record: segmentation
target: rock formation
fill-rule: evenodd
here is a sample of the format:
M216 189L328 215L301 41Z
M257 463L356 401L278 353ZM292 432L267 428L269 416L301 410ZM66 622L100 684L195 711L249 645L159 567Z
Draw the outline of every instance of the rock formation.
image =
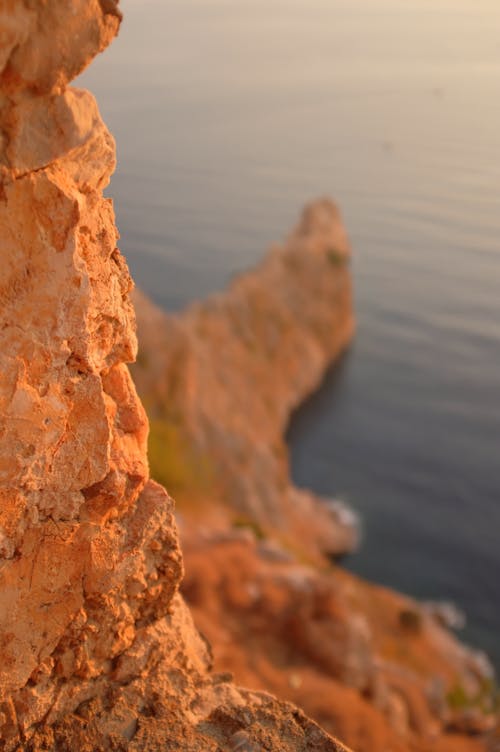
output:
M353 529L349 515L291 484L284 434L291 411L320 381L328 364L344 349L353 331L348 245L339 215L331 201L323 200L307 207L299 224L283 245L273 248L260 266L233 281L227 290L176 315L166 315L143 297L137 296L140 354L132 372L154 423L151 437L152 471L175 490L181 502L181 534L187 570L183 590L196 621L213 646L216 668L234 673L237 681L255 689L266 689L300 705L315 720L358 752L485 750L484 734L495 724L494 682L491 668L483 655L464 647L445 629L438 611L395 593L359 580L322 557L322 552L339 553L353 545ZM476 739L456 732L478 733Z
M295 708L265 694L237 689L225 676L209 674L209 649L198 634L178 590L183 567L169 497L162 487L149 479L146 452L147 420L126 366L136 355L134 315L130 300L131 280L117 245L112 202L101 194L114 167L114 145L90 93L66 86L116 34L121 17L114 0L5 1L0 4L0 250L1 345L0 350L0 750L244 750L341 750L341 746Z
M358 752L406 752L485 751L484 735L494 724L491 676L481 657L463 646L415 601L385 589L366 583L337 567L319 567L302 564L293 555L269 541L258 541L246 531L234 530L223 534L186 521L181 530L186 567L183 591L197 624L212 644L216 669L233 673L237 682L256 689L265 689L300 706L326 730Z
M318 386L329 363L341 354L351 340L354 328L350 268L350 247L336 206L327 199L306 207L299 225L283 245L274 247L258 268L236 279L225 292L189 307L181 316L168 316L138 295L138 321L141 338L141 355L133 370L134 379L146 401L152 424L152 466L170 486L178 480L177 492L182 500L183 489L177 468L168 466L167 454L188 444L193 468L206 481L203 496L213 487L216 497L222 499L236 521L250 523L294 545L300 545L309 556L317 549L336 555L353 549L358 538L354 516L338 502L317 499L312 493L296 487L290 482L288 456L284 436L291 412ZM194 472L184 471L188 479Z

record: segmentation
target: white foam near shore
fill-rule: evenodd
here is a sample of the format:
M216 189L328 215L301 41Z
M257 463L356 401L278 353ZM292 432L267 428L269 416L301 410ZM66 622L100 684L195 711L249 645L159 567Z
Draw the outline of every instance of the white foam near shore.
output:
M361 518L353 508L344 500L337 498L328 497L323 499L324 503L338 525L346 529L352 537L352 550L358 549L361 541Z
M465 612L459 608L456 604L450 601L442 600L444 601L426 601L422 605L426 613L433 617L443 625L450 629L456 630L460 630L465 628L467 622L467 618Z

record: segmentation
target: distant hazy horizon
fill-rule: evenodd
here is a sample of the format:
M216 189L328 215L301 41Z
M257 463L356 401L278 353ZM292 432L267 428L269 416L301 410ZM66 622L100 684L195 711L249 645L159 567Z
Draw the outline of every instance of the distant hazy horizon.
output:
M119 166L108 193L115 199L121 242L137 282L164 307L176 308L223 285L232 274L253 264L269 244L288 231L303 203L318 195L331 194L341 206L353 243L358 336L346 360L328 378L323 390L299 413L290 433L295 480L325 494L341 494L362 514L365 530L364 548L348 564L359 573L424 598L452 598L468 612L470 626L466 637L491 652L500 666L500 506L500 413L498 393L500 374L500 5L494 0L218 0L128 0L122 3L125 19L118 40L79 80L93 91L117 141Z

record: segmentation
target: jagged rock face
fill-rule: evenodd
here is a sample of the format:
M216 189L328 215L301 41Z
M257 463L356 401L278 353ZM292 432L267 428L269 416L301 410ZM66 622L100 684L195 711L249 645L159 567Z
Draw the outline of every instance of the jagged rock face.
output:
M89 64L93 57L110 43L117 33L121 17L117 0L75 0L71 2L27 0L5 0L0 9L1 38L0 59L0 86L5 94L31 92L41 94L60 90Z
M298 711L271 698L236 689L226 678L209 676L209 650L197 632L178 592L182 564L170 499L162 487L149 480L146 452L147 420L126 367L136 354L135 320L129 296L132 285L125 262L119 252L112 203L101 194L115 166L114 144L89 93L65 86L117 33L120 15L113 0L25 0L0 4L0 304L0 748L4 750L181 750L256 749L255 740L264 738L268 749L341 751L341 747Z
M149 619L152 601L162 601L164 612L180 578L180 560L168 502L162 489L150 487L139 497L148 477L146 453L147 420L125 364L136 354L135 320L129 296L132 285L125 262L118 249L112 202L101 195L115 166L114 142L101 120L92 95L63 87L115 35L119 24L115 9L105 12L99 3L12 3L1 10L2 113L0 231L0 295L1 305L0 406L3 424L0 439L0 645L0 700L20 691L22 699L15 708L21 727L44 716L54 704L56 695L75 693L66 679L94 680L109 669L110 661L134 641L136 624ZM169 574L158 587L158 569Z

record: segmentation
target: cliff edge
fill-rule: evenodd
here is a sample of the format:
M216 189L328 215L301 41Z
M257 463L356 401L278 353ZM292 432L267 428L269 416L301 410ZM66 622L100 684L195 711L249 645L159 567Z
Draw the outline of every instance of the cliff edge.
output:
M136 296L141 352L132 373L151 417L150 455L152 474L176 492L186 568L183 591L198 624L213 646L216 668L234 673L237 681L256 689L266 689L298 704L331 733L359 752L435 752L483 750L496 720L497 699L493 672L485 655L461 644L446 626L439 610L359 579L334 564L331 559L355 546L357 533L354 515L344 506L293 486L284 434L292 411L320 382L328 365L344 351L354 330L348 241L339 213L332 202L324 198L307 206L297 226L282 244L276 245L256 268L231 281L227 289L172 316L158 309L142 295Z
M349 241L338 210L332 200L322 199L306 207L296 228L282 244L276 244L256 268L236 278L224 291L190 306L180 315L167 315L135 291L141 344L138 362L133 366L133 377L146 403L151 422L150 457L154 475L162 479L181 502L192 507L196 491L191 480L193 474L199 478L200 514L206 509L213 526L215 510L223 505L231 522L250 525L274 536L311 558L322 553L337 556L355 548L358 536L354 515L337 501L321 499L291 483L288 454L284 436L292 411L320 384L327 366L347 348L354 331ZM215 504L206 504L208 495L214 496Z

